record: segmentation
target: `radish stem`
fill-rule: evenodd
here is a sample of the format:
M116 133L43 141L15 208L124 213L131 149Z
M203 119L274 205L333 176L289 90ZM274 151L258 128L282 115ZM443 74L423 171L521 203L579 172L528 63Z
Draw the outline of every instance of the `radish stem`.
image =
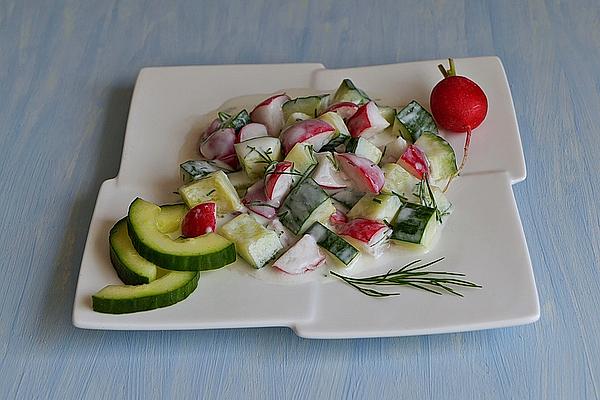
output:
M451 176L448 181L443 191L445 193L448 189L453 179L461 173L463 169L467 159L470 145L472 131L470 127L466 127L466 136L463 155L460 166L459 167L456 173Z

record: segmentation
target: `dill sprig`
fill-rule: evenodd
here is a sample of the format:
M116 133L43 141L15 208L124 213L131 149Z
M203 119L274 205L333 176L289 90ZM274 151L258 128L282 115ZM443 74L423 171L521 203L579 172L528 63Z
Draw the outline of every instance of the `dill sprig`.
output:
M372 297L386 297L399 295L401 293L393 292L384 292L371 288L379 286L407 286L426 291L434 294L441 295L444 293L448 293L463 297L463 295L452 287L453 286L472 288L482 288L478 284L458 278L466 276L461 273L441 271L425 271L424 269L443 260L444 256L433 261L420 265L416 265L422 260L416 260L405 265L396 271L389 270L386 274L371 276L372 277L357 278L340 275L333 271L329 272L358 290L362 293Z

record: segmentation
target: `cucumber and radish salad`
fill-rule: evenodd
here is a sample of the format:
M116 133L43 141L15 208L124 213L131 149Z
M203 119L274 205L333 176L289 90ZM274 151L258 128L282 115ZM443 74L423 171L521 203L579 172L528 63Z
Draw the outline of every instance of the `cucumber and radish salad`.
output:
M196 289L203 272L226 267L241 258L252 269L273 269L284 275L300 275L321 268L367 295L381 298L396 294L367 287L371 285L409 286L435 293L447 292L460 295L452 286L480 287L460 278L461 274L423 270L439 260L421 265L412 263L385 275L366 278L353 278L339 274L363 257L378 257L391 246L423 252L431 248L453 209L445 193L453 179L460 173L467 157L471 133L483 120L487 112L487 100L479 86L467 78L456 75L455 63L450 59L450 70L440 67L445 78L431 92L431 112L415 100L403 105L381 104L350 79L344 79L334 92L294 98L280 92L263 100L252 108L227 112L221 111L200 136L197 159L186 161L179 166L182 180L177 190L182 203L161 206L140 198L132 202L127 216L116 223L109 235L110 259L123 284L107 286L91 297L94 311L116 314L145 311L174 304L186 298ZM463 159L459 166L454 150L437 127L446 131L467 133Z

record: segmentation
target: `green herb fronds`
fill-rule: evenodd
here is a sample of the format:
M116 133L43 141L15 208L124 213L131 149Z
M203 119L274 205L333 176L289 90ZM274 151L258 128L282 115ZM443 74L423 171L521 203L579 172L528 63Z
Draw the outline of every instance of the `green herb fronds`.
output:
M383 292L372 287L398 286L407 286L426 291L434 294L441 295L444 293L448 293L463 297L462 294L452 287L481 288L478 284L458 278L466 276L461 273L441 271L428 271L424 269L443 260L444 256L433 261L420 265L415 265L421 262L419 259L407 264L396 271L389 270L386 274L360 278L349 277L341 275L333 271L329 271L332 275L337 277L366 295L373 297L386 297L399 295L401 293L393 292Z

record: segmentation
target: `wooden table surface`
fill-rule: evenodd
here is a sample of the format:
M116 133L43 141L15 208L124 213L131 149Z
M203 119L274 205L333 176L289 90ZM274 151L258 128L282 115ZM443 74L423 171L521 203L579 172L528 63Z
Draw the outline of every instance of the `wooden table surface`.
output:
M546 398L569 399L599 398L600 388L600 269L600 201L600 7L597 0L569 1L337 1L49 1L5 0L0 2L0 203L0 399L137 398L325 399L332 398L417 399ZM514 98L528 169L528 179L514 188L533 263L541 304L541 320L533 325L505 329L421 337L324 341L299 339L288 328L168 332L119 332L78 330L71 325L72 305L82 252L99 184L117 173L133 84L139 69L145 66L197 64L322 62L329 67L344 67L497 54L504 62Z

